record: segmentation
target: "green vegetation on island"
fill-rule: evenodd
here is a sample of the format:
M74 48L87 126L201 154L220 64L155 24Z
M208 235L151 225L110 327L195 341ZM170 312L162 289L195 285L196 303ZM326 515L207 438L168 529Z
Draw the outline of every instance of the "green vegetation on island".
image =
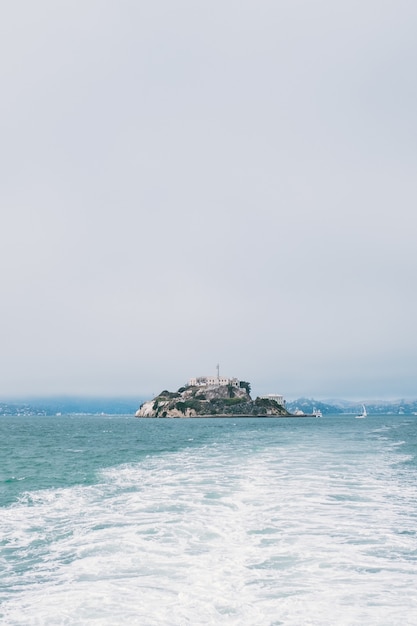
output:
M291 415L284 407L274 400L269 398L257 398L253 401L250 395L250 384L245 381L239 381L239 385L231 384L221 384L189 385L182 387L176 392L163 391L153 399L142 404L136 413L136 417L153 418L172 418L222 416L278 416L286 417Z

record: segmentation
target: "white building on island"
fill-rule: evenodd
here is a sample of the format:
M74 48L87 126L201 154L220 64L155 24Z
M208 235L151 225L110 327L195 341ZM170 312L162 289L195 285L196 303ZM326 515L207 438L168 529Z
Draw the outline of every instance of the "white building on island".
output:
M232 378L216 376L199 376L201 377L191 378L188 383L189 386L197 386L201 387L210 386L232 386L238 388L240 387L240 381L236 378Z
M283 396L278 394L267 394L269 395L261 396L261 398L265 399L274 400L278 404L283 407L285 408L286 402Z
M217 365L217 376L202 376L190 379L188 383L189 386L197 386L201 387L210 386L232 386L238 388L240 387L240 381L236 378L232 378L220 376L220 367L221 366Z

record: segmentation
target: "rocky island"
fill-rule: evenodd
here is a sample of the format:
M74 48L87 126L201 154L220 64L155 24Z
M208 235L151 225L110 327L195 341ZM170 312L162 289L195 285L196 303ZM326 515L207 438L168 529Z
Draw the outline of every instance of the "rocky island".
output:
M174 392L165 390L153 399L143 403L134 416L141 418L178 418L201 417L226 417L230 416L239 417L265 416L272 417L287 417L291 415L285 408L285 402L280 403L276 398L283 398L280 396L258 397L253 401L250 395L250 384L235 378L222 378L218 377L203 377L191 379L187 385Z

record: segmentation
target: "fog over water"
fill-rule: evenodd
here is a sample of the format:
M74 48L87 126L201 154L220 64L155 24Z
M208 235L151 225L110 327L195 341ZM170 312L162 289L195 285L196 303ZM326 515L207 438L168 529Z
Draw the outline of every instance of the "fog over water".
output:
M0 10L1 137L0 164L2 173L0 265L2 371L0 396L44 394L145 395L179 387L192 376L215 374L217 362L223 374L251 381L253 392L322 397L416 397L417 298L413 283L416 264L416 52L417 4L404 0L395 3L281 0L206 2L175 1L102 3L95 0L63 2L5 3Z

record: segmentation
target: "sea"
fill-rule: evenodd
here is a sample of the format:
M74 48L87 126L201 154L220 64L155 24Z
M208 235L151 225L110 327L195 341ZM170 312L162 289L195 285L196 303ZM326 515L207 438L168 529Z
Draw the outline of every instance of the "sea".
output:
M417 416L372 416L359 420L352 416L328 416L321 418L254 418L138 419L131 416L0 416L0 624L7 626L116 626L120 625L347 626L415 626L417 622Z

